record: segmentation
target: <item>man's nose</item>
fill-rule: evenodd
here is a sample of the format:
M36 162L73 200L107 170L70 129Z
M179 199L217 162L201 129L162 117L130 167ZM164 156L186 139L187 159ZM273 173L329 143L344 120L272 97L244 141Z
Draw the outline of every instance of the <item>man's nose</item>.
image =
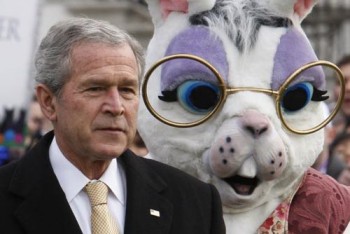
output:
M123 100L117 88L110 88L106 94L103 105L103 112L108 113L114 116L121 115L124 113L125 109L124 110Z

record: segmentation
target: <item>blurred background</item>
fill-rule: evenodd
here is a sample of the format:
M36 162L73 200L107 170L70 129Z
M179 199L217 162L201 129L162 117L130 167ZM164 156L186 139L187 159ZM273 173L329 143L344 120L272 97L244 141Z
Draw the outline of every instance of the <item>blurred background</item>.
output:
M48 27L58 20L71 16L78 15L107 20L123 28L136 37L146 47L152 34L153 28L150 17L149 17L146 4L144 0L41 0L40 7L39 38L47 31ZM313 11L305 20L303 24L304 29L311 41L320 59L336 61L345 54L350 53L350 37L350 0L320 0L318 4Z
M138 39L145 49L152 35L153 26L144 0L0 0L0 75L1 79L0 102L0 165L6 163L10 156L15 159L20 157L26 149L30 148L42 135L48 128L33 95L34 88L33 75L33 56L36 47L49 28L56 22L69 17L78 16L106 20L125 30ZM335 63L345 55L350 54L350 0L319 0L319 4L314 9L312 13L304 20L302 25L313 46L319 59L328 60Z
M303 23L303 27L315 50L320 59L329 60L333 62L337 61L345 55L350 53L350 0L320 0L310 15L307 17Z

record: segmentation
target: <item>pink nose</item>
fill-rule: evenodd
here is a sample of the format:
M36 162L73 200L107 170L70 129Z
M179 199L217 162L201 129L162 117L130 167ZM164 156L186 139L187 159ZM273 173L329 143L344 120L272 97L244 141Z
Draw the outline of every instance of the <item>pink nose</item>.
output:
M245 111L241 119L242 128L250 134L255 138L257 138L269 131L269 121L267 117L259 112L254 110L249 110Z

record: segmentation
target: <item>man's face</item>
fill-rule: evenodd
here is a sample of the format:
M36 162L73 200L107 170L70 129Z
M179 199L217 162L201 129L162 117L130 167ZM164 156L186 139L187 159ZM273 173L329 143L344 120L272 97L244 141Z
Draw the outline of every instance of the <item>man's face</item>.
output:
M133 140L136 130L136 121L139 101L138 94L138 69L135 57L130 47L126 45L115 47L97 43L83 43L78 45L73 49L71 65L72 70L71 75L64 86L59 97L55 98L54 102L55 110L55 117L53 121L55 129L55 134L59 147L65 155L72 160L79 160L85 158L91 161L109 160L118 156L126 149Z
M346 138L348 139L345 139L335 147L334 152L335 150L335 155L336 155L348 165L350 165L350 138Z
M343 113L347 116L350 116L350 64L347 64L340 67L345 79L345 94L343 103L341 109ZM335 87L334 94L336 99L338 98L340 91L340 87L338 83Z
M36 132L41 130L43 126L43 122L45 121L45 118L40 108L39 102L33 101L30 105L28 112L28 119L27 126L29 135L34 135Z

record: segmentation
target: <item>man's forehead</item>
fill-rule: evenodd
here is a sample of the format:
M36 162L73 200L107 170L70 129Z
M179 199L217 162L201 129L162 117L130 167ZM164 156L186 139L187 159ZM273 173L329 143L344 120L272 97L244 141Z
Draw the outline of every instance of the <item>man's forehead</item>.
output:
M132 58L125 56L122 55L118 56L108 56L104 57L102 56L98 56L87 59L79 59L73 60L74 67L75 66L83 67L88 66L92 68L97 68L103 66L110 66L108 65L119 66L125 65L128 66L136 66L136 60Z
M122 66L137 70L137 63L136 58L132 50L129 45L125 44L115 46L107 44L99 43L84 43L76 45L72 50L71 53L71 65L74 72L88 68L89 69L97 69L101 67L110 66Z
M76 60L76 62L97 62L95 61L108 62L124 61L136 62L136 58L130 46L126 44L114 45L104 43L88 42L84 42L76 45L72 48L71 55L73 60Z

